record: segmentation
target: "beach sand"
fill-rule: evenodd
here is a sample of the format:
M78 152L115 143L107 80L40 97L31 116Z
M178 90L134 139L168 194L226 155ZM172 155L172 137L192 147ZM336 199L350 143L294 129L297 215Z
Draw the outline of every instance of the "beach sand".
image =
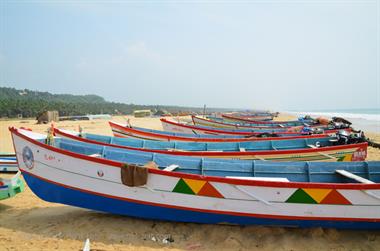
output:
M34 195L26 185L25 191L15 197L0 202L0 250L81 250L86 239L90 238L92 250L208 250L334 250L380 250L380 231L354 231L316 228L312 229L297 229L278 227L209 225L154 221L122 216L117 216L43 201ZM14 152L8 128L10 126L30 128L34 131L45 133L49 125L36 125L34 120L12 120L8 121L0 121L0 152ZM111 131L106 120L94 120L92 121L67 121L56 123L56 127L67 129L77 129L79 125L87 132L112 135ZM131 123L137 126L161 129L161 124L157 118L131 118ZM380 160L380 149L368 148L368 160ZM380 143L380 134L367 133L370 138ZM125 122L125 117L113 117L114 121ZM163 243L163 239L170 237L175 241L170 243ZM280 121L289 117L280 117Z

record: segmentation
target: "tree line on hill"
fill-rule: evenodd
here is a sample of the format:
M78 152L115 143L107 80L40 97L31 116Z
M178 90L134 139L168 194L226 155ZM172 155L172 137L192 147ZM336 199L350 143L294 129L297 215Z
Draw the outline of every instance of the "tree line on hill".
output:
M49 110L56 110L59 112L59 116L70 116L92 114L132 114L134 110L148 109L152 110L157 108L157 106L151 105L143 105L127 104L115 102L108 102L102 97L95 95L81 95L59 94L52 94L48 92L42 92L25 89L26 90L18 90L14 88L0 87L0 118L31 117L37 117L42 112ZM160 106L159 109L164 109L170 112L179 111L184 111L201 112L202 108L191 108L171 106Z

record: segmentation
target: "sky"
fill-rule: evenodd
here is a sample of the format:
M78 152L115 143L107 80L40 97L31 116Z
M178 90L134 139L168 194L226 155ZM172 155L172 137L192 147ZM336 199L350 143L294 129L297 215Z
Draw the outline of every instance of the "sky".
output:
M197 106L261 109L284 110L304 110L367 108L380 108L380 0L313 0L191 1L16 1L0 0L0 86L73 94L97 94L110 101L139 104Z

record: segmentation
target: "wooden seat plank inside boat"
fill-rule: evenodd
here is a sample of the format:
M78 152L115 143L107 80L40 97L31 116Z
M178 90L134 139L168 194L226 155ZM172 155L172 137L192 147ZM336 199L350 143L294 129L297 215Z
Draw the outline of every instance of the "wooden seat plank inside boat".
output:
M172 171L180 167L179 166L179 165L172 164L163 169L165 171Z

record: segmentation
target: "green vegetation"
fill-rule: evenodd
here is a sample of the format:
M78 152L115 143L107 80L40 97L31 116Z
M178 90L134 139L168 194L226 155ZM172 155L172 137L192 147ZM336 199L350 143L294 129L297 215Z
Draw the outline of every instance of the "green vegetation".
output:
M57 110L60 116L70 116L92 114L132 114L134 110L152 109L151 110L157 109L157 106L151 105L142 105L128 104L112 102L108 102L101 97L96 95L81 95L59 94L52 94L48 92L41 92L29 90L19 90L12 88L0 87L0 118L5 117L12 118L20 116L25 117L36 117L40 113L47 110ZM202 108L190 108L170 106L160 106L159 109L164 109L170 112L186 111L201 112Z

